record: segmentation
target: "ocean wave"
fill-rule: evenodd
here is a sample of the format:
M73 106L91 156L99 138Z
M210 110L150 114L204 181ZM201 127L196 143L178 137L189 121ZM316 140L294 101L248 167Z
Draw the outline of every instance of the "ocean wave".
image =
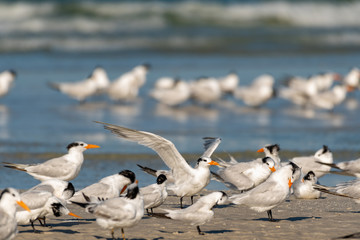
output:
M253 38L264 38L275 39L279 36L290 37L301 43L302 36L292 29L320 29L333 30L332 35L342 28L350 29L342 38L336 37L327 38L330 45L337 41L345 44L349 41L357 44L357 37L352 36L360 24L357 17L360 10L360 1L323 1L319 2L299 1L260 1L240 3L231 1L219 1L134 1L93 1L89 2L81 1L75 3L68 1L30 1L0 2L0 51L67 50L72 50L76 49L80 51L97 50L152 49L193 49L201 46L202 51L214 47L219 49L223 46L234 45L234 42L253 41ZM268 31L274 27L277 31Z

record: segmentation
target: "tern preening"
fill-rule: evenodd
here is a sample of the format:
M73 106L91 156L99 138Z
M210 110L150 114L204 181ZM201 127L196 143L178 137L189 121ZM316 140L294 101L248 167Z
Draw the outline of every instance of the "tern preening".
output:
M104 200L120 196L120 195L126 188L129 184L134 183L135 179L135 175L132 171L128 170L124 170L120 172L103 178L97 182L86 187L76 192L74 196L69 200L76 202L85 203L87 202L83 195L84 194L89 197L93 197Z
M30 211L29 207L22 201L20 195L16 189L12 188L6 188L1 192L0 197L0 239L5 239L9 240L14 238L18 232L17 227L16 216L15 218L16 210L16 204L20 205L23 208L28 211Z
M331 168L332 167L328 166L319 163L319 162L326 163L333 163L333 155L330 149L325 145L321 148L322 149L317 150L313 156L307 156L297 157L290 159L290 161L296 163L301 169L304 175L310 171L313 171L317 177L318 179L327 173L328 173Z
M192 205L184 209L171 210L169 209L161 209L167 212L165 213L156 213L152 215L160 217L165 217L170 219L177 220L189 223L194 226L196 226L198 231L199 235L205 235L200 229L200 225L203 225L208 222L214 217L214 213L212 209L215 205L219 205L226 204L228 200L228 196L225 192L219 191L221 192L214 192L204 196L200 198Z
M133 141L153 149L170 169L174 181L173 184L168 186L168 190L173 191L176 195L180 197L180 204L182 207L182 199L184 196L188 196L192 197L206 187L210 181L211 176L209 167L212 165L220 165L211 159L210 156L220 142L220 139L214 147L213 143L198 160L195 168L190 166L176 148L172 142L160 136L153 133L131 129L111 124L100 122L97 123L103 124L105 129L109 130L114 134L129 141Z
M219 161L219 163L221 168L216 173L212 173L215 180L222 182L228 187L234 190L243 191L249 190L255 187L265 181L271 174L271 173L276 171L275 166L274 160L269 157L265 157L261 159L256 159L252 161L246 162L237 162L233 159L229 164L229 162Z
M241 205L245 205L256 211L261 212L267 211L269 221L274 221L271 210L275 207L284 202L290 193L290 189L295 180L300 176L300 169L295 163L290 162L290 163L285 165L271 175L266 181L254 188L246 192L239 194L233 195L229 197L230 202Z
M77 177L79 173L84 159L83 152L88 149L95 148L99 148L99 146L78 141L72 143L67 146L68 153L60 157L51 159L46 161L42 163L34 164L20 164L5 162L3 162L5 167L23 171L34 177L36 179L43 181L51 179L58 179L66 181L70 181Z
M90 202L84 204L82 203L72 202L86 208L86 211L93 214L96 218L96 222L99 226L103 228L111 231L112 238L115 239L114 235L114 231L120 228L121 230L123 239L125 240L124 228L131 227L135 225L140 221L144 214L144 204L142 196L139 193L139 189L136 180L135 183L130 184L127 189L127 194L123 197L118 197L109 199L104 201ZM90 201L89 197L85 196L89 202Z

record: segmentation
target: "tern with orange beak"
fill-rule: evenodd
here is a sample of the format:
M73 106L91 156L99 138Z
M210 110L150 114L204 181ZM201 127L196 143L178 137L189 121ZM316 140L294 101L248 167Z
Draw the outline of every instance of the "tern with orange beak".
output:
M79 141L71 143L67 147L68 153L60 157L51 159L39 164L20 164L4 162L4 166L10 168L26 172L32 176L36 179L43 181L51 179L57 179L61 180L68 181L72 180L77 177L80 171L82 164L84 160L83 152L88 149L95 148L100 148L97 145L89 144Z
M14 238L18 232L17 227L16 216L15 218L16 210L16 204L20 205L23 208L28 211L30 211L29 207L22 201L20 195L17 190L16 190L12 188L6 188L1 192L0 197L0 239L5 239L9 240Z
M16 213L16 221L20 224L31 224L34 232L38 232L34 226L34 222L38 219L45 219L46 216L53 215L57 217L64 215L67 215L79 218L82 218L77 215L69 211L66 206L66 202L62 199L55 196L50 192L47 191L29 190L20 195L25 204L30 208L31 212L18 209Z
M269 221L275 221L272 216L272 209L282 203L287 199L290 194L290 189L295 180L299 179L300 173L300 168L295 164L289 161L289 164L284 165L284 166L272 174L266 181L254 188L246 192L229 197L230 202L240 205L245 205L256 211L261 212L267 211L268 215Z
M134 183L135 179L135 175L132 171L128 170L124 170L119 173L102 178L101 180L78 191L74 195L70 200L75 202L82 203L88 203L83 194L89 197L94 197L103 200L105 200L116 197L119 197L121 193L123 193L128 185Z
M269 157L265 157L261 159L256 159L252 161L248 162L238 162L234 159L229 162L219 161L220 167L221 167L216 173L212 173L215 180L222 182L231 189L240 191L244 191L249 190L255 187L265 181L271 174L271 173L276 171L275 167L275 163L273 159Z
M259 152L264 152L265 156L268 157L269 157L274 160L275 164L275 168L278 169L281 167L281 161L279 156L280 146L278 144L275 144L271 145L267 145L264 147L256 151Z
M103 124L105 129L109 130L117 136L127 140L136 142L140 144L148 147L154 150L171 170L171 174L174 180L172 184L167 186L167 190L173 191L176 195L180 197L180 204L182 208L182 201L183 197L188 196L192 197L206 187L210 181L211 174L209 169L211 165L220 165L211 159L207 150L205 154L198 159L196 167L194 168L190 166L176 148L172 142L158 135L148 132L131 129L107 123L97 122L98 123ZM208 150L212 153L214 149Z

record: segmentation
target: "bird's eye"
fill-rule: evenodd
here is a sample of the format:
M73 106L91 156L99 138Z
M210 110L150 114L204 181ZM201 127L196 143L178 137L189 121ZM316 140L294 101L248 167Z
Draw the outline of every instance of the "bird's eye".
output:
M84 146L84 144L80 144L80 146Z
M12 194L13 197L15 197L15 194Z

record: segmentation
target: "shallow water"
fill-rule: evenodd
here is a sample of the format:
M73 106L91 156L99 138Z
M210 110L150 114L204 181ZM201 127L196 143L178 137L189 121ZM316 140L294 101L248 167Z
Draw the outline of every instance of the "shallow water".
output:
M360 128L359 91L349 94L346 101L332 112L299 109L283 99L275 98L261 108L255 109L247 107L241 102L229 97L216 104L204 107L188 103L178 108L169 108L157 104L148 94L156 79L164 76L177 77L190 80L203 76L221 77L234 70L240 76L240 85L247 85L256 77L265 73L275 76L277 88L289 74L306 77L320 72L333 71L344 75L360 62L357 21L351 21L352 17L357 15L359 3L332 1L319 4L307 2L249 1L243 5L225 1L216 1L210 6L201 1L197 3L174 1L175 5L159 1L153 5L149 14L145 14L150 5L138 0L137 4L95 1L90 4L69 5L67 1L51 1L47 2L34 2L0 3L0 11L7 28L0 29L0 50L0 69L14 69L18 73L15 84L8 95L0 100L0 155L3 161L36 163L48 159L45 154L54 157L65 153L68 143L78 140L100 145L101 149L91 149L84 154L92 158L86 160L80 175L73 183L78 189L107 175L128 168L135 170L140 180L144 179L148 182L153 180L138 170L135 163L147 164L149 157L136 157L131 160L123 159L124 155L143 153L153 157L154 151L137 144L118 139L93 121L101 121L156 133L172 141L182 153L193 154L194 161L202 151L202 137L209 136L223 138L217 152L234 152L240 161L251 160L250 156L241 156L248 151L252 152L269 143L279 143L283 151L293 152L293 156L313 153L325 144L335 153L335 161L351 160L359 157ZM114 103L105 96L98 96L82 104L48 88L47 82L79 81L87 77L95 66L102 65L112 80L141 63L150 63L152 67L137 102L129 104ZM18 188L29 188L37 182L25 174L0 167L0 188L11 186ZM344 179L334 176L324 176L324 183L334 184ZM306 9L321 9L312 23L305 21L312 14ZM153 168L165 168L161 160L151 161ZM206 16L213 11L229 15L215 15L211 22ZM288 19L286 14L289 10L298 12L293 19ZM138 17L129 17L129 8L138 11ZM198 13L189 18L184 14L195 9ZM119 15L113 14L110 9L124 9ZM348 12L333 17L336 9ZM97 154L103 154L111 159L96 158ZM221 187L216 183L210 183L211 188ZM5 15L12 12L22 14ZM104 17L104 11L111 15ZM115 161L111 154L117 155ZM64 15L68 19L63 23Z

